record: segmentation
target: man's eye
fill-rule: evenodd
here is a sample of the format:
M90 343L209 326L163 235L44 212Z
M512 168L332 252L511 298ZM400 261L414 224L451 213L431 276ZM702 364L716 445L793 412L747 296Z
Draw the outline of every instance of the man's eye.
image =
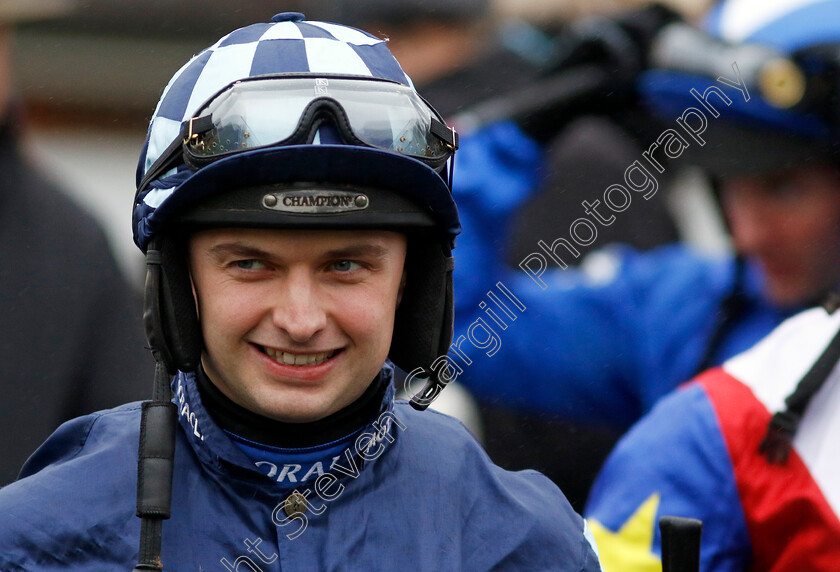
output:
M332 268L337 271L342 272L348 272L359 269L362 266L357 262L352 261L348 260L341 260L333 263Z
M772 186L769 194L774 199L778 201L789 201L801 198L801 189L794 184L787 182L783 182Z
M251 259L245 260L239 260L233 263L237 268L245 270L256 270L265 268L264 264L257 260Z

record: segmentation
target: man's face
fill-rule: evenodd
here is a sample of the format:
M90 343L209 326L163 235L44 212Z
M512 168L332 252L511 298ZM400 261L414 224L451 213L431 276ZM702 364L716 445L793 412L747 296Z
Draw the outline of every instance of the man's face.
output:
M723 185L723 206L730 225L735 246L738 252L757 261L765 275L765 291L770 300L782 306L792 305L809 301L837 283L840 278L840 172L829 166L808 166L773 174L733 179Z
M352 403L364 392L384 364L390 347L396 308L404 285L405 237L399 233L384 231L316 231L257 229L215 229L198 232L189 239L190 266L205 346L201 361L211 381L232 401L256 413L284 422L307 422L320 419Z

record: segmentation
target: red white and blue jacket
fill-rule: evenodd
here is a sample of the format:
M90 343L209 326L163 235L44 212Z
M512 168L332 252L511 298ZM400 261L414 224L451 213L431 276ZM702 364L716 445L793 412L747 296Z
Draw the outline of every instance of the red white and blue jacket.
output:
M840 311L830 315L822 308L815 308L788 319L754 348L709 371L665 398L621 440L605 465L592 492L586 512L598 542L605 570L635 571L660 570L660 538L656 522L661 514L695 517L704 521L701 551L702 571L835 572L840 569L840 374L837 366L811 401L796 432L786 464L772 464L758 451L773 413L784 409L784 402L840 329Z

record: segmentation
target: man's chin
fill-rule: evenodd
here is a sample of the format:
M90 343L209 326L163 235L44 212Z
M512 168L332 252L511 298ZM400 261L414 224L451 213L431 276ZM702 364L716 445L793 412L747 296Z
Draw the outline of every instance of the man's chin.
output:
M281 396L274 396L270 399L261 400L257 413L267 418L286 423L307 423L321 420L341 408L333 404L328 403L326 399L320 399L311 395L289 395L287 391Z
M822 302L822 298L827 290L822 288L818 289L789 281L773 280L768 280L765 290L768 298L774 305L783 308L793 308L817 304Z

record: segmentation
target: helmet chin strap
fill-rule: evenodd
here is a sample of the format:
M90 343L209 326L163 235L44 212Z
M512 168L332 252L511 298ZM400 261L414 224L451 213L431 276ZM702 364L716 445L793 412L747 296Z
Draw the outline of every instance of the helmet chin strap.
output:
M146 254L147 274L145 287L144 320L150 349L156 361L153 394L153 399L142 403L138 461L137 500L136 515L141 518L141 530L138 562L134 571L162 570L161 555L162 520L170 518L175 445L175 434L177 423L177 407L171 401L165 339L162 329L159 298L160 293L162 256L156 241L152 242Z
M768 463L783 465L787 462L792 443L807 408L816 394L824 385L840 359L840 331L838 331L810 369L799 381L793 393L785 398L783 409L774 413L768 425L765 436L759 447L759 453L767 458ZM840 294L833 290L825 298L822 304L827 313L832 314L840 308Z

